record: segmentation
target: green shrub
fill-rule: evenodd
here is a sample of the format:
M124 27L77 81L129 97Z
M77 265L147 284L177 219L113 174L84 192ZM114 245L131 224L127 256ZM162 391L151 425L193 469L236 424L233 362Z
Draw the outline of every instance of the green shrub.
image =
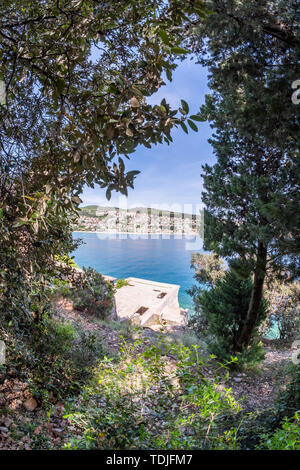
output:
M70 295L70 282L67 280L65 280L57 278L53 278L51 281L51 285L49 289L49 298L51 297L52 299L57 297L62 296L66 297Z
M34 330L34 340L35 350L43 355L44 357L49 356L55 357L56 356L64 356L70 349L74 340L75 340L77 334L73 325L63 321L57 321L45 316L42 321L37 324Z
M288 374L289 378L285 390L281 391L277 399L277 422L279 422L284 418L289 418L294 415L294 413L300 410L300 365L291 364L289 368Z
M108 282L105 281L101 274L92 268L85 269L84 267L83 272L76 286L70 290L70 296L73 302L74 308L80 311L84 311L91 315L103 320L109 316L113 307L113 294L114 290L112 285Z
M53 392L54 395L61 397L69 394L76 393L83 384L91 375L91 368L99 356L102 357L102 347L94 334L75 329L74 326L68 323L46 318L36 326L33 348L37 359L34 369L31 370L32 384L35 390L35 394L39 395L41 389Z
M99 365L94 381L85 387L79 400L74 401L69 407L67 414L68 419L76 428L76 435L81 434L81 438L71 437L64 447L72 449L232 449L237 447L237 430L233 427L224 428L224 416L238 412L239 408L228 389L219 387L219 381L225 369L221 366L213 378L204 376L209 361L200 358L197 346L189 348L182 345L166 344L163 337L160 344L145 347L147 343L139 339L133 344L124 342L118 362L105 358ZM177 363L170 369L167 358L170 354Z
M60 263L62 263L72 268L79 269L79 267L76 263L73 255L72 257L66 254L60 256L58 255L55 256L55 260Z
M103 347L94 333L86 332L75 327L69 323L56 320L45 316L40 322L32 327L30 336L23 337L10 335L7 344L7 362L11 371L28 382L32 393L40 403L47 405L51 395L60 398L77 393L83 385L92 375L92 369L96 362L103 357Z
M295 415L300 409L300 367L292 364L285 370L286 383L285 388L280 387L280 389L274 403L271 408L265 408L251 413L244 417L238 433L240 447L243 449L268 448L266 443L270 438L270 445L275 443L279 437L282 445L287 445L288 437L284 436L284 432L281 432L282 428L282 424L289 420L292 422ZM278 437L272 439L273 435ZM279 445L277 441L276 445Z
M116 289L119 289L123 287L124 286L128 285L128 281L125 279L118 279L115 284Z
M264 351L257 339L259 326L266 316L267 312L267 304L265 300L263 301L258 322L250 346L241 353L237 353L237 342L247 314L252 288L252 281L249 279L244 280L239 278L231 269L222 277L217 279L214 285L207 289L199 288L193 292L197 309L197 313L191 320L191 324L200 336L204 336L207 343L209 352L224 360L229 360L232 355L238 356L238 366L248 365L251 366L263 359L264 355Z
M285 418L281 427L277 429L274 433L270 435L266 435L262 436L262 441L258 447L258 449L275 450L300 450L300 413L296 413L293 417L289 418Z
M226 264L224 259L223 259L214 252L210 253L199 253L195 252L197 253L192 253L191 260L191 266L195 271L195 278L200 284L204 284L208 286L211 286L215 285L216 281L223 279L226 273Z
M268 299L270 307L270 312L266 322L265 329L270 331L275 326L279 334L279 340L287 342L291 342L298 337L300 330L300 281L295 281L288 284L274 279L267 288L266 291L266 298Z

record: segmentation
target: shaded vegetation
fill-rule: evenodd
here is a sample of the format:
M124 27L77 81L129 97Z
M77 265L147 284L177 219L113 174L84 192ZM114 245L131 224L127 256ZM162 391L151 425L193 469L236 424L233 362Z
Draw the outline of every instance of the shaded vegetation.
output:
M228 360L235 354L238 358L238 364L240 368L244 364L248 366L253 365L262 360L264 356L264 352L261 344L257 339L260 324L264 321L267 315L267 303L263 302L260 312L255 331L253 332L250 345L241 352L238 349L237 344L240 332L243 327L246 318L252 290L252 283L251 279L244 280L239 278L235 272L228 270L222 278L216 279L215 284L208 289L194 289L193 293L198 310L197 315L190 320L199 335L206 338L209 352L216 355L222 360Z

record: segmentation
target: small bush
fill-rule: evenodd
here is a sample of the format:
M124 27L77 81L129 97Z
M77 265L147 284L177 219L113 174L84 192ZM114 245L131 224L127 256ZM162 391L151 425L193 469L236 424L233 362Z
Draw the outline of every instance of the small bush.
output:
M55 260L59 263L61 263L68 266L72 268L79 269L79 267L76 263L73 255L72 257L66 254L60 256L58 255L55 256Z
M274 325L279 333L279 340L286 342L291 342L296 338L300 331L300 282L296 281L289 284L274 280L266 289L266 298L268 299L270 307L270 311L264 328L269 331Z
M7 362L12 372L28 381L32 393L42 404L47 405L51 395L59 398L78 393L80 388L92 375L92 368L103 355L103 348L96 335L75 328L72 324L60 321L45 316L40 322L32 327L31 335L27 338L11 335L7 343Z
M209 352L224 360L230 360L232 355L237 356L238 362L234 363L240 367L246 365L252 366L261 361L264 356L264 351L261 344L257 339L258 333L258 327L265 318L267 313L267 304L265 300L263 301L258 322L250 346L241 353L237 353L237 341L246 317L250 300L252 285L251 279L244 280L239 278L236 273L230 270L222 277L217 279L214 285L206 290L199 288L193 292L198 312L192 319L190 323L199 335L205 337L208 347Z
M123 287L124 286L128 285L128 281L125 279L118 279L115 284L116 289L119 289Z
M67 280L65 280L57 278L53 278L51 281L51 286L49 289L49 296L52 300L60 296L62 296L66 297L70 295L70 282Z
M289 418L294 415L294 413L300 410L300 365L291 364L288 372L289 378L288 382L286 386L285 390L281 391L277 399L277 422L279 422L284 418Z
M281 427L276 430L273 434L269 435L263 435L261 444L257 447L258 449L275 450L300 450L300 413L296 413L292 418L285 418Z
M54 395L61 397L70 394L76 393L86 380L91 377L91 368L95 363L99 357L103 357L102 347L94 333L88 333L82 330L76 330L73 325L66 322L56 321L52 319L46 318L36 327L33 347L36 355L36 363L34 369L31 369L32 383L35 389L35 395L38 395L40 389L52 391Z
M79 311L83 311L98 318L103 320L109 316L113 307L113 287L110 283L105 281L101 274L92 268L85 269L84 267L83 274L79 279L78 285L70 290L70 297L73 302L74 308Z
M74 449L226 449L237 448L237 433L235 428L230 427L224 428L224 416L238 412L239 408L228 389L218 388L219 380L223 376L221 370L217 371L213 379L206 377L204 372L208 364L207 360L203 360L199 355L197 345L189 348L182 345L166 344L162 338L162 344L149 346L140 339L131 344L124 342L119 359L115 361L105 358L100 364L93 383L88 385L82 392L81 398L71 405L68 411L68 419L76 428L76 435L81 434L81 438L74 436L66 443L65 448ZM176 361L176 365L170 370L167 359L169 353Z

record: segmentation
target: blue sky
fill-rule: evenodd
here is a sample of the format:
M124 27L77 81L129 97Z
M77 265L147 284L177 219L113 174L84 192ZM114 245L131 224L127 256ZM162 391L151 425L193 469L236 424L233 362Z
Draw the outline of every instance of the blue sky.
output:
M202 164L207 163L212 164L214 160L211 147L207 141L211 134L211 130L208 123L198 122L199 132L190 130L188 136L181 128L172 130L173 143L169 146L165 144L154 146L149 150L141 145L131 157L131 161L126 160L127 170L141 170L140 174L136 177L134 190L129 189L128 199L115 192L109 202L105 197L105 190L98 187L94 189L85 188L81 197L85 206L91 204L127 207L142 206L163 209L179 210L190 213L196 213L201 202L202 181L200 176ZM207 85L207 70L201 66L189 60L180 63L174 73L173 82L168 82L154 95L147 100L152 104L159 104L164 97L175 108L180 106L180 99L187 101L189 105L191 114L197 113L205 98L205 94L209 92Z

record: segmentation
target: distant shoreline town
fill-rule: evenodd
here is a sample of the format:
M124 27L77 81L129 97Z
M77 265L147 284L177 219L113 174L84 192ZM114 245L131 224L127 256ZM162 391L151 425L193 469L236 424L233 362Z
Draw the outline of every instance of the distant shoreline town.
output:
M79 217L76 224L72 227L73 231L84 232L90 232L111 233L116 232L121 233L144 234L173 234L196 235L200 233L201 221L201 216L197 215L163 210L143 208L122 209L114 207L87 206L81 208Z

